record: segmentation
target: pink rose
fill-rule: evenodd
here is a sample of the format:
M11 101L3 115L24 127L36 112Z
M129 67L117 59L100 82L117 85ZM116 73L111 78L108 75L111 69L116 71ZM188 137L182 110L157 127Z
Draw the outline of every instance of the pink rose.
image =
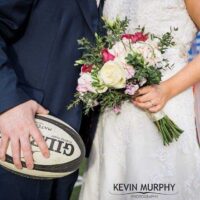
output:
M131 84L127 84L125 92L125 94L131 95L131 96L135 94L135 93L139 88L139 86L137 85Z
M76 89L77 91L81 93L90 92L95 92L95 90L92 85L92 78L90 73L83 73L79 79L78 80L78 85Z
M113 61L115 58L115 56L111 54L108 50L109 49L103 49L101 52L104 64L105 63L109 61Z
M81 69L81 72L84 73L90 73L92 70L93 65L88 65L84 64Z
M139 41L141 41L145 42L148 38L148 34L144 34L143 32L138 32L134 34L123 34L121 38L123 39L124 38L131 40L134 44L135 43Z
M88 88L82 85L78 85L76 89L78 92L83 93L87 92L88 90L86 89Z
M122 56L120 56L115 59L115 61L119 63L124 69L125 71L127 81L128 80L134 77L135 73L135 71L134 67L128 64L127 63L126 58L125 60L126 56L124 55Z

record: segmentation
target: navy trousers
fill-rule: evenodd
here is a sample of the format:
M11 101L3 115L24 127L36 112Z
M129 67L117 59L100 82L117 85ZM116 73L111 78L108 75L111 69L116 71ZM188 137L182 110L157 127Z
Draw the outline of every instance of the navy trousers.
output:
M63 178L51 180L35 180L19 176L7 171L0 167L0 200L69 200L71 194L73 189L74 183L76 182L78 175L78 171L70 175Z

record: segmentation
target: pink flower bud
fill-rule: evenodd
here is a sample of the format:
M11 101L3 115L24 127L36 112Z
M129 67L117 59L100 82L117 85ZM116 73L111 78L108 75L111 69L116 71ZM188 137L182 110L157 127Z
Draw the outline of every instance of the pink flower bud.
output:
M111 61L115 59L115 56L111 54L108 50L109 49L103 49L101 53L102 54L103 62L105 63L109 61Z
M121 39L125 38L132 41L134 43L139 42L137 41L141 41L145 42L148 38L148 34L144 34L143 32L138 32L134 34L123 34L121 38L123 38Z
M93 65L88 65L84 64L81 69L81 72L84 73L90 73L92 70Z

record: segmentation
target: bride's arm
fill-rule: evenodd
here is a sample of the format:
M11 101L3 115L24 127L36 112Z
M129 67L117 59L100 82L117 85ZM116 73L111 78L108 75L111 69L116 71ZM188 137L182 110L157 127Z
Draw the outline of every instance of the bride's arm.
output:
M162 109L168 100L200 81L200 55L193 60L193 61L188 64L178 73L171 78L166 81L163 82L159 85L144 88L139 90L138 95L142 95L134 99L133 103L137 106L144 109L147 109L152 112L156 112ZM200 28L200 0L185 0L186 5L189 13L191 17L198 27Z
M185 0L186 6L189 14L192 19L199 29L200 29L200 1L198 0Z
M152 112L156 112L162 109L168 100L182 92L196 83L200 81L200 55L199 55L191 62L179 72L175 75L169 79L163 82L159 85L157 85L149 87L145 87L141 89L138 91L138 95L142 95L134 99L133 103L137 106L144 109L148 109Z

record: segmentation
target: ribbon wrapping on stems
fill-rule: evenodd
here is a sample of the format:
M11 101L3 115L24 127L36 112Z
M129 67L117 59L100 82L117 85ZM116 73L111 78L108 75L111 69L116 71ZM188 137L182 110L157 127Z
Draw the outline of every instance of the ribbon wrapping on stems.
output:
M161 135L163 140L163 144L165 145L169 145L171 143L175 140L177 141L180 136L183 132L183 130L178 127L163 111L160 111L156 113L151 113L147 111L146 112L147 114L154 123L156 126Z
M148 115L150 115L150 117L151 117L153 121L158 121L165 117L167 115L162 111L160 111L156 113L149 113L148 111Z

